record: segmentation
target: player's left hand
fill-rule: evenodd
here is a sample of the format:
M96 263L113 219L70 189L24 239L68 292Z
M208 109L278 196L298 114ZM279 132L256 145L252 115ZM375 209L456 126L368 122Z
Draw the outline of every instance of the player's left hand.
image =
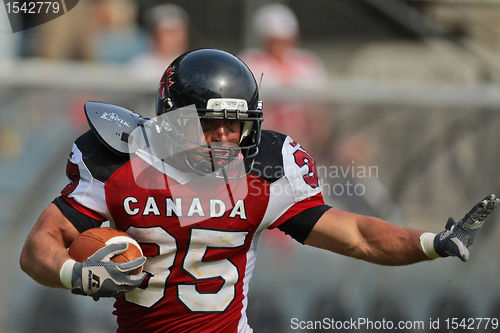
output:
M472 244L477 231L481 228L489 214L493 211L500 202L500 199L493 194L490 194L472 208L461 220L457 222L451 217L449 218L444 231L436 235L434 239L434 248L436 253L441 257L452 256L457 256L463 261L467 261L469 258L469 252L468 247Z

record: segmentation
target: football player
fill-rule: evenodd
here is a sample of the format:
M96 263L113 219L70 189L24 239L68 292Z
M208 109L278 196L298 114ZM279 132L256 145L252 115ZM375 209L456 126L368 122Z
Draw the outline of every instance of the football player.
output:
M46 286L71 289L73 293L94 297L116 297L115 312L120 332L252 332L246 316L248 290L260 235L267 229L277 228L301 243L382 265L404 265L440 257L455 256L464 261L469 259L469 248L477 231L499 202L495 195L489 195L457 222L450 218L444 230L437 234L396 226L376 218L346 212L325 205L314 160L298 143L284 134L261 130L263 112L256 81L247 66L235 56L216 49L199 49L182 54L168 67L161 79L157 95L157 118L148 120L122 108L102 103L88 102L85 110L92 129L75 140L67 165L67 174L70 182L40 216L26 240L20 259L22 269L35 280ZM109 258L124 251L128 245L114 244L102 248L82 263L76 262L69 257L67 249L77 235L87 229L100 226L107 219L114 228L127 232L140 243L145 256L125 263L113 263ZM129 275L137 267L143 267L143 274ZM89 275L96 276L100 283L90 283Z

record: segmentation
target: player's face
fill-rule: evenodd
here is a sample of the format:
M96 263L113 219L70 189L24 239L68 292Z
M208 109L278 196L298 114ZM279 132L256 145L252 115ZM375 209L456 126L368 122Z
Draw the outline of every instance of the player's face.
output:
M238 145L240 137L241 131L241 122L237 120L201 120L201 123L205 138L207 144L209 145L213 142L228 143L234 145Z
M227 148L234 148L239 146L241 131L241 121L237 120L228 120L200 119L205 141L198 147L193 147L188 157L191 165L195 166L199 166L200 171L212 170L212 166L216 170L225 166L227 162L238 158L239 150L232 150L232 154Z

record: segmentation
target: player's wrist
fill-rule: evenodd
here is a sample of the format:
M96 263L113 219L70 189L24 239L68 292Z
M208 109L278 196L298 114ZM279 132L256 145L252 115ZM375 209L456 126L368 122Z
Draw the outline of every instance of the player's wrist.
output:
M76 261L72 259L67 259L63 264L59 273L60 280L62 285L67 289L72 289L72 282L73 268L76 262Z
M434 244L434 239L435 241L436 234L429 232L425 232L420 235L420 242L422 250L426 256L430 259L435 259L439 257L441 257L436 251Z

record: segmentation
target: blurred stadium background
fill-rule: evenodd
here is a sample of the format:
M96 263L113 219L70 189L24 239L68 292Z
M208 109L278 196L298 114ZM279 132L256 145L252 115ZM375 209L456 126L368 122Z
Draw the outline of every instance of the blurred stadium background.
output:
M395 1L391 0L311 1L290 0L283 2L297 14L301 31L301 46L316 53L324 63L328 74L327 85L313 92L300 89L266 89L264 76L262 91L264 102L290 100L322 105L327 111L327 135L318 147L312 147L319 164L328 170L339 165L377 166L376 176L350 179L323 174L326 200L332 205L385 218L396 224L439 232L450 215L459 218L477 201L490 192L500 194L500 56L500 1L488 0ZM71 12L46 25L13 34L2 6L0 15L0 332L109 332L115 327L111 300L97 302L62 291L41 287L20 271L18 259L24 239L41 211L59 192L66 183L64 167L73 139L87 129L82 108L85 100L101 100L125 106L147 116L153 116L156 81L139 80L123 61L107 62L77 49L84 43L83 37L99 33L92 24L91 6L102 1L81 1ZM256 332L289 332L291 318L310 320L325 318L345 319L361 317L410 321L441 317L500 317L500 260L500 215L497 211L487 223L472 248L472 261L463 265L457 260L442 260L405 267L382 267L304 247L278 237L263 239L250 293L249 318ZM250 22L252 13L266 1L212 1L176 0L191 16L191 48L214 47L237 53L255 44ZM33 48L41 34L52 36L58 33L67 28L71 37L61 43L68 51L65 57L40 57ZM133 24L142 29L141 13L161 1L129 2L134 8ZM363 195L350 196L339 192L348 180L363 187Z

